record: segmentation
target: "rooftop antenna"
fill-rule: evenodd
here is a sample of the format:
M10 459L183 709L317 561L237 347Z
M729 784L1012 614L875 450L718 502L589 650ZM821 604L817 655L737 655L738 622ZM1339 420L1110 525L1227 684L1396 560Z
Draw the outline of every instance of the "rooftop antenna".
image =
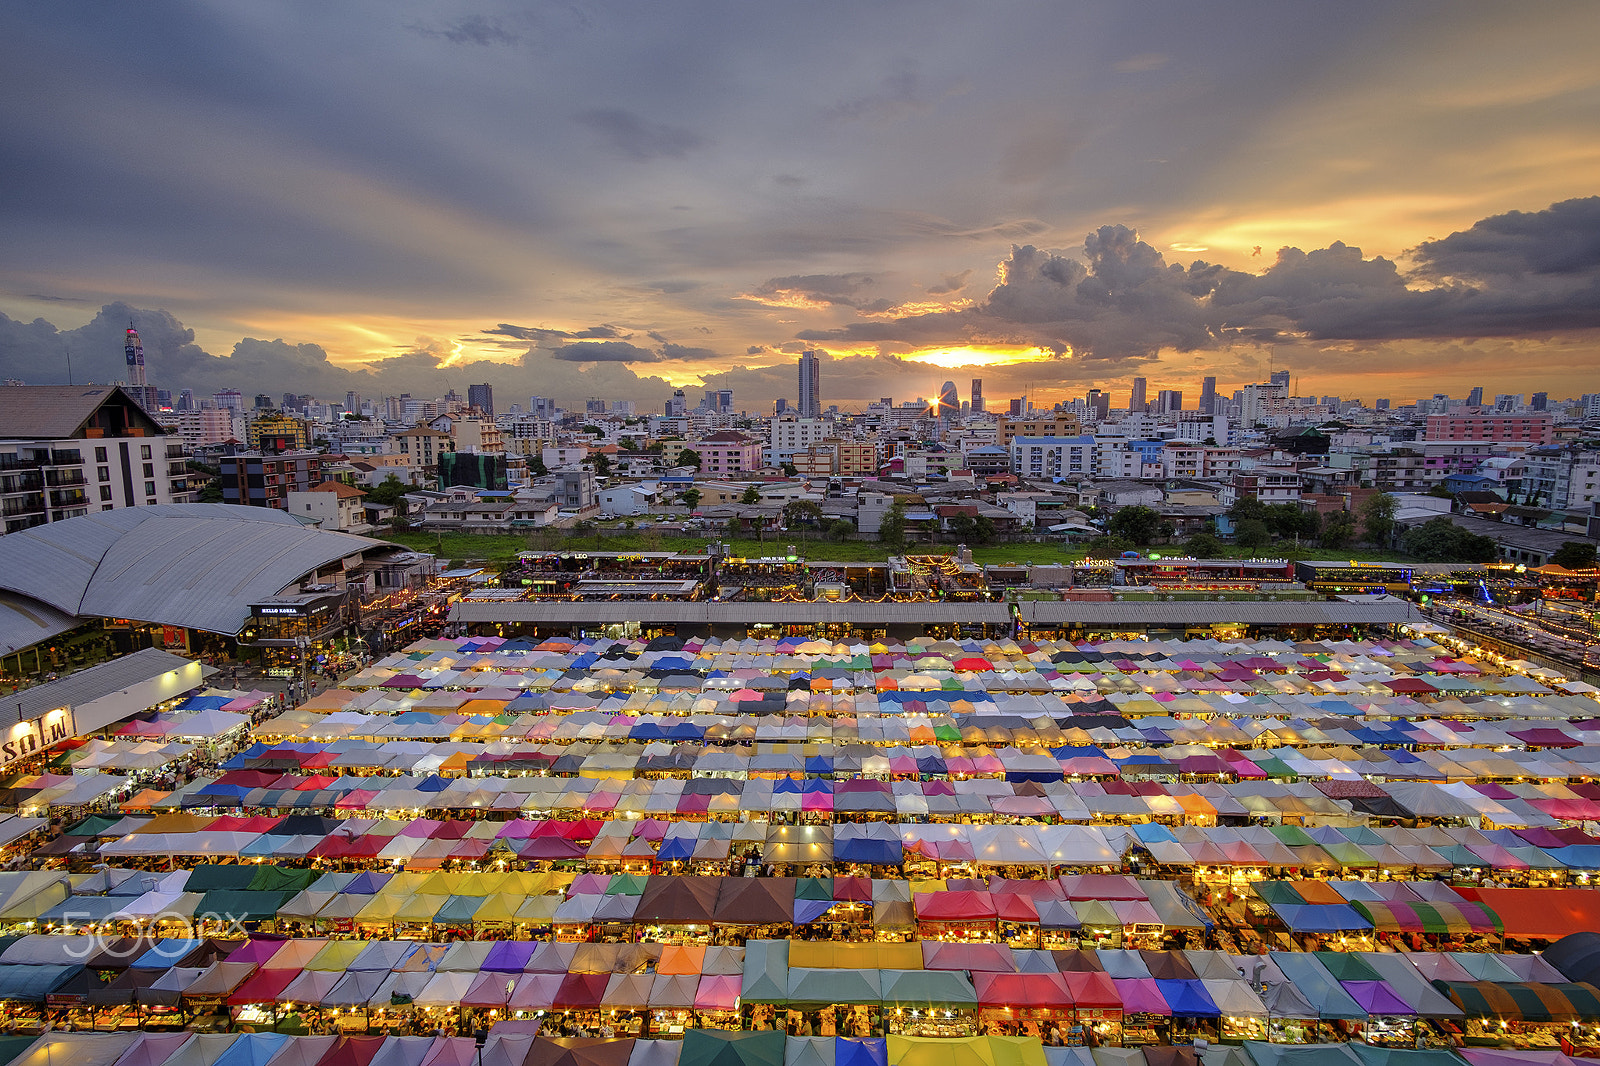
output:
M66 365L68 377L68 382L69 386L73 384L73 379L70 356L70 346L65 346Z

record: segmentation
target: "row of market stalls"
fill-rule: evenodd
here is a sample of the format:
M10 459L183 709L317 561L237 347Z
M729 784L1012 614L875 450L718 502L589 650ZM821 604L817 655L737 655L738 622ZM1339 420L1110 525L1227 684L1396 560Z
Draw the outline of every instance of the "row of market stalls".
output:
M775 867L818 865L832 873L870 872L900 876L988 874L1016 867L1033 877L1122 867L1186 869L1196 880L1251 881L1286 873L1393 878L1407 873L1480 879L1485 874L1522 883L1587 882L1600 865L1600 843L1579 828L1479 830L1471 826L1369 827L1346 815L1341 825L1170 826L1147 820L1128 825L1021 824L1013 819L1050 815L1061 797L970 794L967 798L999 805L1010 820L977 825L951 819L934 822L869 821L798 825L779 821L675 820L610 809L615 818L472 820L464 819L166 814L87 818L36 851L36 859L60 864L91 857L103 861L206 859L246 862L290 858L310 868L432 869L513 865L642 873L721 872L754 863ZM1121 816L1181 818L1187 808L1163 792L1155 796L1107 796ZM1258 797L1251 809L1279 812L1298 796Z
M255 1031L315 1031L331 1025L344 1032L470 1031L510 1020L528 1022L550 1034L610 1026L614 1035L675 1040L703 1027L853 1037L911 1036L961 1038L987 1031L1107 1046L1189 1043L1197 1038L1315 1043L1360 1036L1372 1044L1492 1037L1503 1023L1581 1038L1600 1021L1600 991L1534 956L1475 953L1283 952L1243 955L1207 950L1030 950L961 943L864 943L752 940L743 946L469 943L447 945L355 940L101 940L32 936L8 944L0 954L0 1000L15 1019L32 1012L67 1025L94 1025L131 1014L147 1029L177 1028L209 1015Z
M85 1066L474 1066L480 1059L487 1066L963 1066L1385 1066L1574 1066L1579 1061L1556 1049L1510 1052L1492 1048L1410 1050L1355 1043L1298 1047L1255 1041L1205 1048L1148 1046L1141 1048L1045 1046L1040 1039L991 1035L941 1039L910 1037L790 1036L780 1032L737 1033L714 1030L689 1030L682 1040L553 1037L525 1032L523 1023L503 1022L486 1031L481 1047L472 1037L414 1036L152 1033L104 1034L54 1032L38 1038L9 1038L16 1066L48 1066L66 1060Z

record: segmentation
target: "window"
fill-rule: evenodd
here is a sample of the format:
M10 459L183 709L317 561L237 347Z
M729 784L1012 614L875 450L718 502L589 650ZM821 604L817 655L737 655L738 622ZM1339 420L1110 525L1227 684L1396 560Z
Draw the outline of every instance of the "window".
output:
M100 500L108 502L113 500L112 489L108 486L100 486Z
M152 446L148 445L141 446L141 459L148 460L152 458Z
M98 463L104 463L108 461L107 447L95 447L95 461Z
M108 466L102 466L97 469L98 482L110 482L110 472Z
M145 496L154 496L156 491L154 481L146 481L144 485Z
M150 478L154 476L154 465L151 463L143 463L142 477Z

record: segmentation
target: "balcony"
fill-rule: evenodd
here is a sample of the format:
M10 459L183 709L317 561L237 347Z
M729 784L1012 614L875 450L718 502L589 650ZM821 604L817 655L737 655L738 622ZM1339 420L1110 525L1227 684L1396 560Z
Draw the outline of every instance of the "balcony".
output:
M83 460L80 451L76 449L69 450L52 450L49 454L49 465L56 466L62 466L81 465Z
M48 493L51 506L55 508L81 506L87 503L86 493L80 489L75 490L52 490Z
M42 465L41 460L33 455L25 454L7 454L0 454L0 472L16 470L38 469Z
M0 514L9 517L32 514L42 514L45 508L42 494L34 493L23 497L8 499L0 502Z
M189 455L187 446L181 445L169 445L166 449L166 457L169 459L176 459L185 458Z
M174 463L169 463L168 472L168 477L186 477L188 473L188 465L184 462L178 462Z
M45 484L50 488L84 486L88 483L81 471L76 470L68 471L46 471Z

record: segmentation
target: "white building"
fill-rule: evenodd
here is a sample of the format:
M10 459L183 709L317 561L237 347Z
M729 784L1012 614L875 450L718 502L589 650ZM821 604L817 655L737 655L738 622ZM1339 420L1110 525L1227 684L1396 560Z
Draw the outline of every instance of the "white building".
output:
M183 440L156 422L120 386L0 386L0 505L3 509L4 531L8 533L90 513L143 505L191 502L187 464L188 447Z

